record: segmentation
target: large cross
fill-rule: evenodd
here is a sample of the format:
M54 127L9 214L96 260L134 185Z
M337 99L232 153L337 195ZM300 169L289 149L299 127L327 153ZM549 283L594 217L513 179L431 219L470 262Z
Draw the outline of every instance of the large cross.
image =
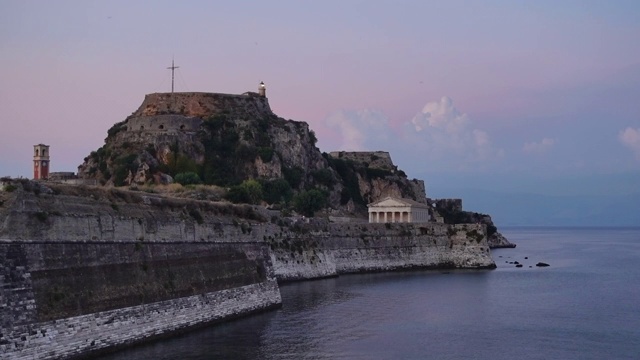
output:
M172 58L172 65L171 67L167 67L167 69L171 69L172 71L172 78L171 89L171 93L175 92L174 91L174 73L175 69L179 68L179 66L175 66L174 64L174 60Z

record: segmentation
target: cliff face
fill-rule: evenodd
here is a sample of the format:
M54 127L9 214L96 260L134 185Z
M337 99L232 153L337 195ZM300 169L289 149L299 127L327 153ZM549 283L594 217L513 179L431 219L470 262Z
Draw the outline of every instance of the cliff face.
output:
M150 183L169 183L178 175L187 173L196 174L197 181L227 187L237 185L248 179L258 179L264 188L279 189L280 193L271 194L262 200L270 204L287 198L286 193L298 193L314 189L323 193L330 208L348 212L364 212L366 204L385 196L399 196L425 202L424 182L417 180L409 180L404 173L395 166L387 152L322 154L315 145L317 139L306 123L280 118L271 111L267 98L251 93L239 95L200 93L148 94L139 108L125 120L114 125L109 131L104 146L91 153L79 167L79 177L97 179L101 184L117 186Z

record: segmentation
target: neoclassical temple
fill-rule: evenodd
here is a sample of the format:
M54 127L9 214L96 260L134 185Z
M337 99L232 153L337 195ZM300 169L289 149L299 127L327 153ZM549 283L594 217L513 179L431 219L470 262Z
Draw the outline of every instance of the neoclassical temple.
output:
M417 223L430 221L429 208L427 204L420 203L413 200L401 198L387 197L378 201L368 205L369 221L371 223L396 223L400 222L407 223Z

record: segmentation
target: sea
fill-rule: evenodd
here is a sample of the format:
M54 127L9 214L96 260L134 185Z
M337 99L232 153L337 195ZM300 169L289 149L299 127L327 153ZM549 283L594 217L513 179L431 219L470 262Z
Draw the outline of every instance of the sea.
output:
M281 309L220 324L172 338L134 347L101 357L101 360L168 359L198 360L213 359L526 359L640 359L640 228L554 228L513 227L500 229L511 242L517 243L517 248L491 250L498 269L490 270L414 271L345 275L335 278L286 284L281 287L283 305ZM548 263L550 267L536 267L537 262Z

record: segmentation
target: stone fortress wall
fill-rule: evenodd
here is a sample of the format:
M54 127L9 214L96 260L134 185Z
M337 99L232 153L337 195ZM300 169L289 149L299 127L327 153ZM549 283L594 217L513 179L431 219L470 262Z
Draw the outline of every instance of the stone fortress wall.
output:
M147 94L141 106L132 115L132 117L154 116L158 115L175 114L180 114L184 116L205 118L217 115L225 115L242 118L247 117L260 118L273 115L267 98L251 92L240 95L215 93L189 92L183 92L181 93L159 93Z
M328 154L333 158L340 159L349 160L360 163L367 163L370 168L374 168L392 171L397 171L397 166L394 165L389 152L383 151L333 151Z
M172 200L149 194L131 194L131 202L114 202L103 198L100 192L82 197L42 192L20 194L0 212L0 299L0 352L14 359L53 359L81 356L169 334L196 326L278 306L281 300L277 281L303 280L356 272L417 268L490 268L496 266L491 257L483 225L409 224L340 224L321 222L274 221L264 222L220 215L222 211L228 214L228 205L215 205L183 200Z
M180 93L155 93L146 95L142 105L127 119L126 130L130 132L157 132L174 133L178 132L193 133L199 130L203 120L214 116L228 116L241 119L270 116L274 115L270 108L267 98L251 92L240 95L214 93L182 92Z
M166 132L166 133L183 132L196 132L199 130L203 120L199 118L187 117L180 115L158 115L154 116L150 116L134 117L127 120L127 131Z

